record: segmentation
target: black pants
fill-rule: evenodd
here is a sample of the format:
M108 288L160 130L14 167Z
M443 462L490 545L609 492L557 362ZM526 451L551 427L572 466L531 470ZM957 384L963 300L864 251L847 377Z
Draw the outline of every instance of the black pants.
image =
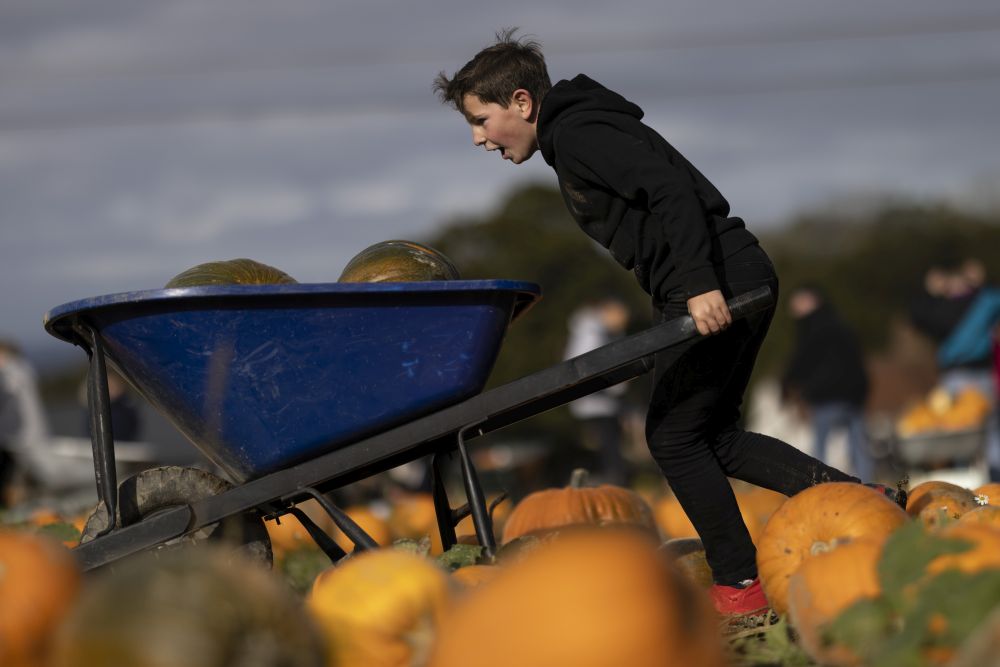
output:
M825 481L859 481L775 438L742 430L739 424L741 403L758 353L775 311L773 307L736 322L724 332L657 353L652 394L646 424L647 445L701 539L716 583L730 585L756 576L755 549L740 513L728 476L789 495ZM757 245L743 250L726 262L722 275L722 289L727 299L768 284L777 298L778 281L769 257ZM660 322L687 314L686 299L680 296L665 303L653 303Z

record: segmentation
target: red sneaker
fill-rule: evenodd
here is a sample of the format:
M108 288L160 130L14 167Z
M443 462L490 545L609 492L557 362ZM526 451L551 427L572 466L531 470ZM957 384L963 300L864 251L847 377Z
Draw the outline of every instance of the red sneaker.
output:
M769 604L762 589L759 578L755 578L747 585L743 587L714 584L711 589L711 595L716 609L720 614L728 616L738 615L763 614L769 611Z

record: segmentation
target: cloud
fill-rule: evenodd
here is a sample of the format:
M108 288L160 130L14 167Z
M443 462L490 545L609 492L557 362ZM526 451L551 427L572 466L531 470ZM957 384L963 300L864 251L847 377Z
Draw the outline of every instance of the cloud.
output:
M415 189L411 183L405 180L393 180L387 181L367 180L350 183L339 183L330 187L327 203L331 213L337 218L363 218L375 215L403 214L414 205Z
M189 244L215 241L228 234L242 232L256 228L289 227L311 213L316 206L309 194L280 185L256 185L247 183L245 187L219 192L209 188L186 187L167 189L146 197L124 194L112 200L108 208L107 217L116 228L125 231L144 230L150 232L153 240L171 244Z

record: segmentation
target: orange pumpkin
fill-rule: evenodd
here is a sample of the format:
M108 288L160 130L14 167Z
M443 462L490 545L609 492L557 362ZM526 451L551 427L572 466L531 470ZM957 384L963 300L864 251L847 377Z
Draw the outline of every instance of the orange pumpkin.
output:
M940 424L942 429L960 430L980 426L992 408L991 402L987 396L975 388L967 388L957 393L955 397L951 408L940 417Z
M81 583L81 575L75 561L68 550L53 538L26 531L0 530L0 665L20 666L40 663L55 630L71 609L77 598Z
M741 515L753 542L756 544L770 515L779 504L775 502L773 496L767 495L775 492L762 490L758 492L737 492L736 497ZM698 533L676 497L671 494L663 497L656 502L653 509L655 519L664 536L671 539L698 537ZM774 494L781 497L783 503L785 497L780 494Z
M627 488L606 484L595 487L586 487L586 471L575 470L569 486L559 489L546 489L529 494L516 505L505 523L501 543L507 543L519 537L530 533L579 524L594 525L625 524L638 526L656 534L658 529L651 508L637 493Z
M966 513L978 506L970 492L966 491L958 493L950 491L943 491L924 497L930 500L918 514L917 518L931 528L941 523L958 519Z
M787 595L789 579L806 559L831 549L839 543L862 538L882 539L908 520L906 513L895 503L882 494L864 485L847 482L826 482L807 489L788 499L772 516L764 530L758 545L757 559L758 571L765 594L773 609L781 615L787 612Z
M921 483L909 490L906 507L906 512L912 516L916 516L925 507L927 503L931 502L929 498L944 491L960 493L969 490L964 487L948 482L940 480L932 480Z
M877 597L881 591L876 567L884 545L882 540L861 538L838 545L832 550L807 559L790 578L788 588L788 604L790 621L798 633L802 647L818 663L826 665L857 665L861 661L848 647L828 644L823 635L826 626L844 610L859 600Z
M958 523L977 523L989 525L1000 530L1000 505L984 505L973 509L965 513L958 518Z
M906 437L935 430L938 428L938 414L927 403L921 402L908 409L900 419L897 424L897 433L901 436Z
M956 519L966 512L978 506L974 495L970 490L951 483L938 481L931 481L918 485L914 490L916 498L912 495L908 498L906 511L912 517L920 519L925 525L935 526L942 520L942 516L946 519Z
M500 569L497 565L475 564L459 568L451 572L452 578L467 587L475 587L491 581L499 574Z
M307 597L306 605L328 641L328 664L376 667L421 664L431 643L441 616L449 602L450 580L444 571L422 556L396 549L381 549L363 552L323 571L316 579Z
M749 488L738 488L736 492L738 501L742 512L753 516L759 526L761 532L773 513L787 500L787 496L775 491L750 485L744 485ZM756 543L760 535L751 533Z
M981 502L991 505L996 505L1000 506L1000 482L990 482L976 488L972 493L979 498L985 498Z
M681 506L679 500L671 493L659 499L653 507L654 516L659 528L664 536L669 539L697 538L698 534L689 518Z
M726 663L715 617L705 595L698 594L658 551L656 540L644 531L625 526L599 529L591 525L562 530L559 536L502 569L492 583L471 590L448 611L435 642L427 667L510 667L551 667L559 664L576 667L696 665L700 667L718 667ZM504 632L497 632L498 622L502 622Z

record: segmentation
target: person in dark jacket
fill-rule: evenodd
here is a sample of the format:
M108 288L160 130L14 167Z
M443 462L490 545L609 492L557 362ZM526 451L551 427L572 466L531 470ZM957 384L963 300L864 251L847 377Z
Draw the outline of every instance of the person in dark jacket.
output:
M441 99L461 112L472 129L473 143L517 165L539 152L554 169L567 207L583 231L606 248L622 267L633 272L642 288L649 293L659 322L690 314L702 338L657 353L646 427L649 449L702 539L716 584L711 588L715 605L724 614L742 615L765 612L768 605L757 577L755 548L744 524L728 476L791 495L822 481L860 481L776 439L742 430L739 409L759 350L773 315L773 308L733 323L725 299L767 285L777 295L778 282L771 261L740 218L730 215L729 204L713 184L659 134L642 122L642 109L583 74L552 85L539 44L515 38L514 29L498 34L496 43L482 50L451 78L441 72L433 84Z
M864 407L868 394L869 384L861 347L855 334L818 287L803 285L792 291L789 298L789 309L796 326L796 343L783 377L784 395L796 394L809 409L814 433L813 456L827 462L826 444L831 431L840 428L846 429L849 449L854 473L863 479L872 479L874 467L868 444L864 420Z

